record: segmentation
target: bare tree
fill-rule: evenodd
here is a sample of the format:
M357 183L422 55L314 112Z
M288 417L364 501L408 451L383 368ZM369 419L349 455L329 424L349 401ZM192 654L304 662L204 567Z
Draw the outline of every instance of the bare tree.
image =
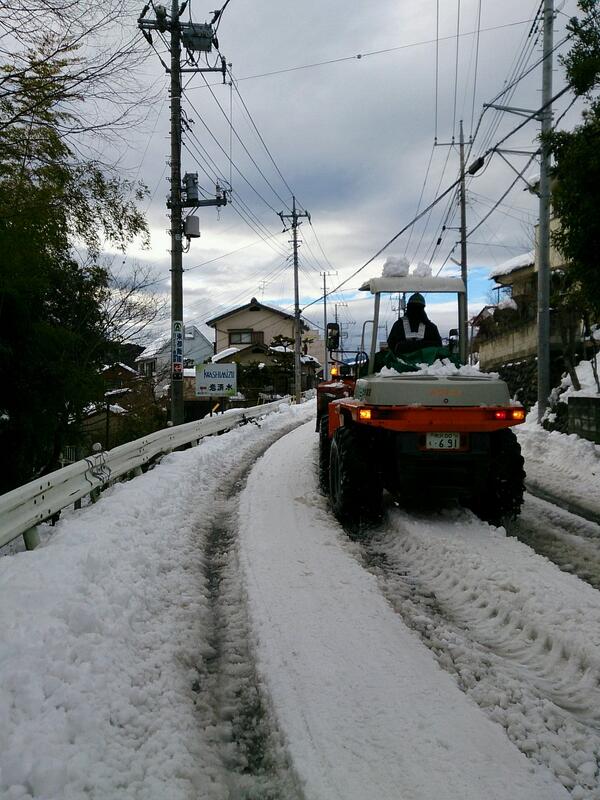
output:
M61 134L72 139L83 133L93 132L99 135L117 134L145 116L151 87L144 87L140 69L150 53L135 24L139 4L128 0L0 0L0 110L0 130L17 123L39 124L37 102L39 97L51 98L53 94L65 113L58 127ZM69 114L70 107L85 101L85 114ZM44 70L44 65L61 63L61 70ZM36 91L28 92L31 79L36 81Z

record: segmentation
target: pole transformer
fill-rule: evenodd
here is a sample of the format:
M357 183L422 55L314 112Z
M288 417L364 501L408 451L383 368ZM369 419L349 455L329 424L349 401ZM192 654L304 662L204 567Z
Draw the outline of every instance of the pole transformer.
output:
M199 236L199 228L192 224L192 220L198 223L197 218L189 217L185 225L182 216L183 209L226 205L227 201L225 191L216 186L216 198L199 200L196 174L185 174L185 186L182 185L181 162L182 119L181 112L181 72L221 72L225 84L226 70L225 57L220 56L220 66L210 67L196 67L193 57L194 52L209 53L215 41L212 24L181 23L180 18L187 3L179 4L178 0L172 0L170 17L164 5L152 5L156 15L156 19L145 19L150 5L145 6L138 20L138 26L149 43L152 44L152 31L170 32L170 66L161 61L170 78L170 193L167 204L170 213L171 299L171 421L174 426L184 423L184 346L185 338L183 308L183 236L190 240ZM194 67L181 68L182 41Z
M554 7L554 0L544 0L543 55L542 78L541 145L540 179L539 188L539 217L537 259L538 279L537 297L538 345L538 418L540 422L546 410L550 391L550 255L550 174L551 156L546 136L550 132L552 125L552 86Z
M296 404L301 402L301 323L299 301L298 260L298 228L301 223L298 221L300 217L306 217L310 220L310 215L307 211L299 213L296 208L296 203L295 196L293 196L292 214L288 214L278 213L283 223L287 219L291 219L294 273L294 384L294 394Z

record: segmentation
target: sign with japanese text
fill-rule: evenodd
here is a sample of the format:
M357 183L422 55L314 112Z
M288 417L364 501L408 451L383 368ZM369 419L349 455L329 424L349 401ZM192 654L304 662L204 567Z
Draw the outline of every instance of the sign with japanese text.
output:
M183 380L184 342L184 326L182 321L173 321L172 326L172 380Z
M196 366L196 396L203 397L229 397L237 394L237 363L223 363L221 364L208 364Z

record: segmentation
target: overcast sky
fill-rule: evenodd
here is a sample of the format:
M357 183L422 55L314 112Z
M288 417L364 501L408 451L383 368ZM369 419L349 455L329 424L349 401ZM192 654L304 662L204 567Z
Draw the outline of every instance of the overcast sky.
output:
M421 209L458 177L458 148L445 145L458 135L458 120L463 119L467 138L475 130L483 105L502 91L516 64L522 70L541 58L541 38L531 28L540 0L439 0L439 42L436 46L436 0L380 0L376 5L366 0L303 3L230 0L218 32L221 50L231 64L241 95L287 184L313 219L302 224L300 290L302 307L321 296L321 271L338 271L327 279L330 287L350 276L416 215L424 185ZM184 257L184 301L186 322L202 322L225 308L248 302L251 297L289 309L294 301L290 243L275 212L288 212L292 194L276 170L233 91L233 127L272 186L268 185L233 134L232 206L199 210L202 234ZM146 182L153 198L147 207L153 241L150 251L127 254L154 266L163 291L169 292L169 244L166 212L169 105L165 75L145 125L132 129L126 159L130 175ZM225 114L221 113L201 75L188 76L183 105L192 132L184 134L183 171L198 172L201 186L213 193L215 177L228 180L230 86L220 85L218 76L206 76ZM488 269L531 248L538 203L520 180L503 204L471 237L469 247L470 311L475 312L484 304L489 290ZM435 248L449 204L445 201L328 301L348 304L337 308L339 317L356 340L369 306L355 291L363 280L380 273L386 255L406 255L412 263L433 257L434 274L450 254L459 234L447 229ZM474 227L517 176L498 155L468 186L468 228ZM503 137L521 118L488 110L483 117L470 159ZM531 109L540 105L541 70L539 66L500 102ZM538 125L530 123L504 145L511 149L535 149ZM557 15L555 42L563 40L566 19L576 11L575 0L566 0ZM196 23L210 19L213 8L201 0L191 0L191 16ZM448 302L430 312L445 330L454 324ZM148 80L162 74L157 56L147 62ZM306 310L306 317L322 325L321 302ZM576 123L579 112L575 106L560 123L565 128ZM554 75L556 90L563 85L563 72L557 63ZM526 163L525 156L507 156L519 171ZM568 96L557 103L555 117L561 114L569 102ZM458 214L450 214L448 228L458 225ZM254 218L250 224L242 220L249 208ZM390 322L395 313L389 303L385 311ZM457 270L449 259L444 270ZM525 175L537 172L535 162ZM480 6L480 36L476 36Z

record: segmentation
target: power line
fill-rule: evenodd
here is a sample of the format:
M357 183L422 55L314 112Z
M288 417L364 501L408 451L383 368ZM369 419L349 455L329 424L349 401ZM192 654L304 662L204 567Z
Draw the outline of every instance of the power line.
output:
M258 74L237 78L238 83L244 81L267 77L307 69L355 60L361 60L370 57L389 53L450 40L455 39L455 34L447 36L419 41L373 51L306 64L293 67L289 67ZM480 33L485 33L518 26L525 25L531 23L532 19L527 19L481 29ZM461 38L476 35L477 31L471 31L460 33Z

